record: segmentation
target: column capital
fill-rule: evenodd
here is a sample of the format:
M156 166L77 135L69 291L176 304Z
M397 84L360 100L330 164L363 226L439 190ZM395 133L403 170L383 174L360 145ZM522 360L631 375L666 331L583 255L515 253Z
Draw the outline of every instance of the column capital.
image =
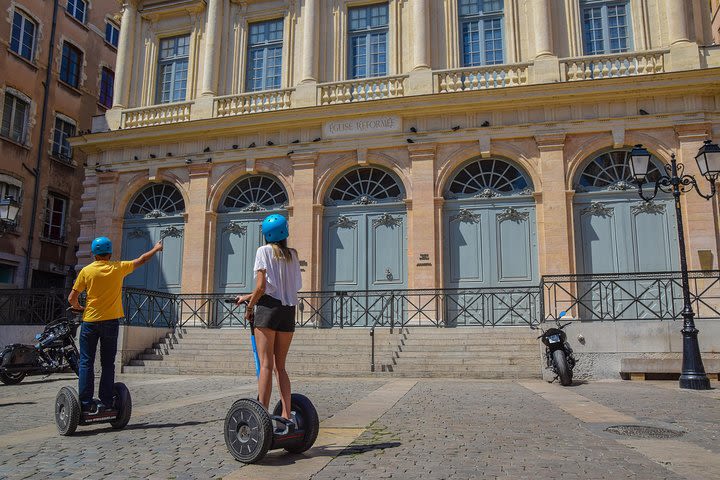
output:
M315 151L310 152L301 152L290 154L289 157L293 164L293 168L313 168L316 164L319 157L319 153Z
M690 124L675 125L674 127L675 132L680 142L701 142L708 138L712 131L712 124L708 123L694 123Z
M408 151L411 158L426 156L430 155L434 156L436 154L437 144L435 143L420 143L418 144L413 144L407 145Z
M538 148L541 152L548 151L553 151L562 150L564 147L566 134L562 132L559 133L552 133L537 135L534 137Z
M209 176L212 170L212 164L206 163L200 164L191 164L187 166L190 178L206 177Z
M119 178L119 174L116 172L107 172L103 173L97 173L98 184L115 184Z

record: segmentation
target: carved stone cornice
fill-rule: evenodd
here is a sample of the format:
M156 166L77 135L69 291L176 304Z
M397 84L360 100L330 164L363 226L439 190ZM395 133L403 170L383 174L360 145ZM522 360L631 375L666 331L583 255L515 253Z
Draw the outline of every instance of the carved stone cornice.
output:
M206 177L209 176L212 170L212 164L203 163L201 164L192 164L188 165L188 169L190 178Z
M712 131L712 124L703 122L704 123L693 123L676 125L673 127L679 140L689 142L696 141L700 142L705 140Z
M565 133L550 133L546 134L537 135L534 137L538 148L541 152L548 151L554 151L563 150L565 143Z
M97 176L98 180L98 184L116 184L119 177L119 174L116 172L105 172L103 173L98 173Z
M311 152L301 152L290 154L289 157L293 164L293 168L311 168L315 166L319 157L319 153L316 151Z
M423 143L421 144L412 144L406 145L411 159L413 158L431 155L434 156L436 153L437 143Z

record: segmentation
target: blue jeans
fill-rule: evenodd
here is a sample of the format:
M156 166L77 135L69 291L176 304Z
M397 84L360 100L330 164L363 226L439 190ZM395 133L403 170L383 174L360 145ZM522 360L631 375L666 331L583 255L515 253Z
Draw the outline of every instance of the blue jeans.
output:
M99 399L104 405L111 407L113 403L114 369L114 363L117 350L117 343L119 328L119 320L108 320L96 322L82 322L79 341L80 347L79 382L79 398L84 408L93 405L94 381L94 366L98 341L100 342L101 374L99 389Z

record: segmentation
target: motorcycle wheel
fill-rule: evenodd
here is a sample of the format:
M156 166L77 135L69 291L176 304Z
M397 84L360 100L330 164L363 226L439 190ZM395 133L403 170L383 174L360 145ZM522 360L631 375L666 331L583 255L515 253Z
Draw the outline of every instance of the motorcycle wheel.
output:
M25 378L26 374L25 372L18 372L14 373L4 372L0 372L0 381L7 385L14 385L19 383Z
M565 353L563 350L555 350L553 353L553 361L554 365L562 386L567 386L571 385L572 381L572 373L569 367Z

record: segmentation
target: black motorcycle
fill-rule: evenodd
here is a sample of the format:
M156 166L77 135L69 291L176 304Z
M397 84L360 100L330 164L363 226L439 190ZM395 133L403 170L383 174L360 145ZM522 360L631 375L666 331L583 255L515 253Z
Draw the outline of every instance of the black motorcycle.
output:
M79 355L75 342L75 337L79 322L74 318L62 317L47 325L42 333L36 335L37 344L33 345L15 344L6 346L0 354L0 381L7 385L19 384L28 375L48 374L62 372L69 368L78 375L79 365Z
M538 337L546 347L546 352L545 352L547 367L552 369L556 376L554 380L559 378L561 385L566 386L572 385L573 371L576 361L573 355L573 351L568 342L566 334L563 329L567 326L571 324L571 322L561 325L559 321L567 313L563 310L556 321L557 326L543 331L542 335Z

